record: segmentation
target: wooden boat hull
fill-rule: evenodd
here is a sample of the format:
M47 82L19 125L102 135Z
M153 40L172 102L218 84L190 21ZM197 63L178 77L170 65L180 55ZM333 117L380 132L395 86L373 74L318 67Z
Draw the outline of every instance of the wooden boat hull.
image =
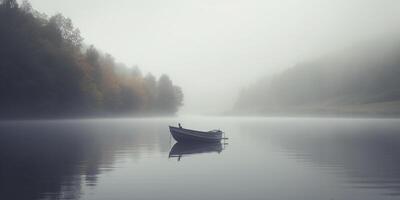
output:
M177 142L220 142L222 138L222 132L218 133L214 133L198 131L187 129L186 129L175 127L170 126L169 128L172 136Z

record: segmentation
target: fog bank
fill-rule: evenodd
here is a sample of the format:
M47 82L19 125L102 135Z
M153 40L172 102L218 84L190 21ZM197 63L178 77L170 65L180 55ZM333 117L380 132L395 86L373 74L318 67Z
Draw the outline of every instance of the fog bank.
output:
M156 76L166 72L182 88L185 95L184 109L180 113L218 113L231 108L241 88L264 76L276 74L292 66L296 63L318 57L332 51L339 50L370 39L398 33L400 28L400 2L393 0L340 0L336 1L324 0L273 0L265 1L259 0L215 1L211 0L199 1L175 0L168 1L154 0L142 1L122 0L110 1L102 0L70 1L31 0L33 7L49 14L60 12L72 19L81 32L87 43L92 43L115 56L117 60L132 65L137 64L144 71L154 72Z

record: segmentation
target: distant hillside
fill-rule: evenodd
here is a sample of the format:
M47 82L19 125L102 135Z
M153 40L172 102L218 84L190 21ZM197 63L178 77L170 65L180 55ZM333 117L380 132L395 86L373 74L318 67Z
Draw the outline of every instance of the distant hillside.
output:
M272 115L317 115L362 116L400 116L400 40L386 40L376 41L354 47L342 52L311 61L299 64L272 78L259 80L257 83L242 91L236 103L233 113Z
M78 29L74 27L70 19L58 14L50 17L33 9L25 0L20 7L16 0L0 0L0 118L39 117L99 115L165 114L174 114L182 104L183 94L179 86L174 85L167 75L163 75L158 79L149 73L144 77L137 67L130 68L120 63L116 63L111 55L99 52L95 47L83 44L83 40Z

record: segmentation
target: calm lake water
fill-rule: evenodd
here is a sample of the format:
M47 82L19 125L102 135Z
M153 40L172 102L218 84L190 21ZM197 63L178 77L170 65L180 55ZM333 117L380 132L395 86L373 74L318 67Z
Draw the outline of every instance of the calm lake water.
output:
M308 200L318 199L335 200L347 199L356 200L400 199L400 120L380 119L255 118L224 118L180 117L159 119L101 119L79 120L29 121L10 121L0 122L0 199L14 200L35 199L129 200L134 199L164 200L213 199L225 200L240 199ZM174 143L169 134L168 125L173 125L180 121L184 127L204 130L218 128L225 130L229 144L187 146Z

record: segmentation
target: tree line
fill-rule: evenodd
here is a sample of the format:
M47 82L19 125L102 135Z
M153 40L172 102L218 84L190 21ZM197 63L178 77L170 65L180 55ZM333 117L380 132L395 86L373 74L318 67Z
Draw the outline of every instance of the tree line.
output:
M168 114L174 114L182 104L183 96L181 88L175 85L167 75L161 75L158 79L150 73L144 76L138 67L127 67L123 64L117 63L111 55L101 52L92 45L84 44L78 28L74 27L72 21L61 14L57 14L50 17L33 9L31 5L26 1L19 5L16 0L0 0L0 117L26 117L49 116L127 114L143 114L147 113Z
M327 55L320 58L301 63L273 77L261 79L252 86L242 90L237 101L234 110L242 112L255 112L265 114L332 114L379 115L383 116L392 115L400 116L400 79L398 78L400 75L400 38L383 38L363 43L333 54Z

